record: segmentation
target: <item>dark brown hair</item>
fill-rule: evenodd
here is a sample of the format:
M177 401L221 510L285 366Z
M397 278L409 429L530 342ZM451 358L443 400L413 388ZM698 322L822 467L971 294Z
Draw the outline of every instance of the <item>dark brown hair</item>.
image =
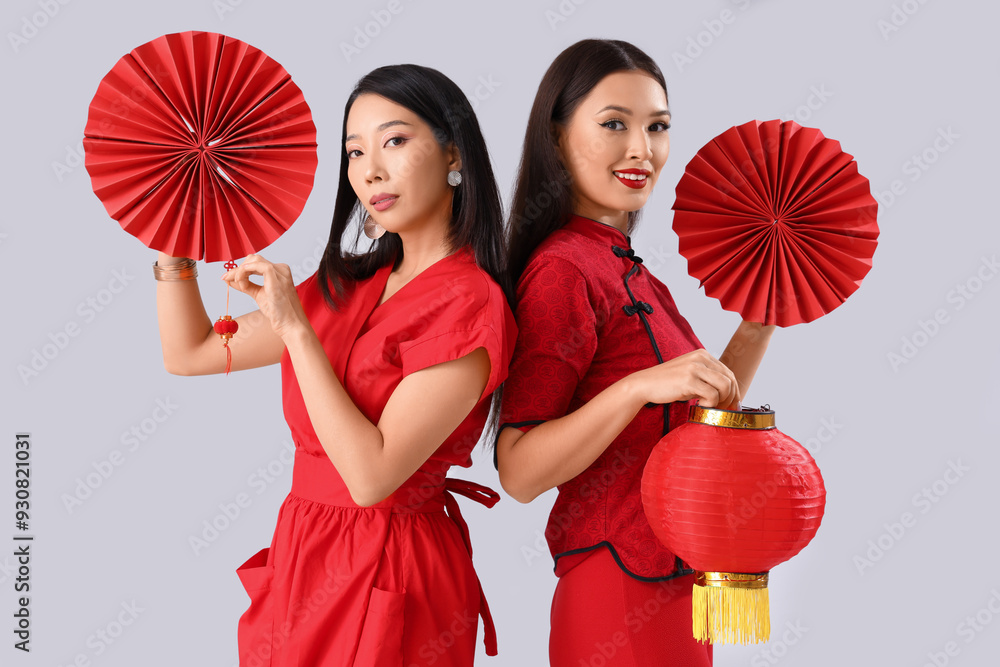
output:
M649 74L667 91L662 71L647 54L630 43L616 40L588 39L573 44L558 55L541 80L530 114L510 212L508 228L508 270L512 284L516 284L531 254L549 234L565 225L572 213L572 185L568 171L562 162L557 147L556 126L564 126L583 98L603 79L614 72L640 70ZM629 212L628 226L631 231L638 218L638 211Z

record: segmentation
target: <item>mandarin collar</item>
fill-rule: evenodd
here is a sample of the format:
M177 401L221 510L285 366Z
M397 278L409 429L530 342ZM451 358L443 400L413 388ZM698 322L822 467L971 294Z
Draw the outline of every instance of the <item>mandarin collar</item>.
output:
M596 241L608 243L614 245L621 245L624 240L626 249L631 249L630 237L614 226L581 216L573 214L565 226L568 229Z

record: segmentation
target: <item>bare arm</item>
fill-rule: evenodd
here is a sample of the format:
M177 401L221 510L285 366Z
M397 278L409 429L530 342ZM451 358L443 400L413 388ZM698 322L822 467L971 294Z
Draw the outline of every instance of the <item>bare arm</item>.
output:
M408 375L399 383L389 399L377 425L368 420L355 405L334 372L320 342L311 328L292 333L288 340L288 349L311 422L324 449L343 479L355 502L365 507L387 498L419 468L460 424L476 405L489 377L490 364L486 349L480 348L462 358L436 365Z
M157 281L157 312L164 365L167 371L176 375L205 375L225 372L226 354L219 336L213 331L213 320L209 318L203 303L197 280ZM278 363L285 346L259 310L235 318L240 330L229 342L232 353L232 370L242 370ZM159 253L158 262L161 267L181 260ZM225 289L225 283L219 282L219 290Z
M322 446L342 477L354 501L363 506L373 505L389 496L424 463L476 406L486 386L490 372L490 361L485 348L479 348L461 358L435 365L407 375L397 386L388 401L376 426L355 405L333 370L325 351L303 311L286 265L275 265L257 256L251 256L231 274L232 285L255 298L276 333L286 345L311 422ZM265 284L260 287L248 281L251 274L263 275Z
M498 468L502 487L519 502L529 502L542 493L573 478L590 466L648 402L667 403L698 398L704 406L727 405L737 398L737 383L730 370L704 350L696 350L672 360L631 374L608 387L574 412L538 425L526 433L510 426L501 432L497 445Z
M738 328L720 359L716 361L702 349L652 368L632 374L611 385L582 407L564 417L546 422L525 433L509 427L499 435L497 452L501 483L510 495L522 502L529 502L542 493L580 474L597 459L647 402L663 403L698 398L702 406L738 409L739 402L746 394L765 353L775 327L744 321Z
M753 379L766 351L775 327L771 325L766 326L760 323L742 321L719 360L732 371L739 385L738 400L727 407L738 410L740 401L746 396Z

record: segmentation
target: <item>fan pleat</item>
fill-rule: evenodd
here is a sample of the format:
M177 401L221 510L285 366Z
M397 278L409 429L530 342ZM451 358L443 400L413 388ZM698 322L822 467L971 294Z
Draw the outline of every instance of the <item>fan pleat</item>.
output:
M111 217L146 245L172 255L217 261L239 258L268 246L300 216L312 188L317 165L315 129L308 104L285 70L257 48L224 35L194 31L167 35L140 46L119 60L101 83L90 106L84 141L87 168L95 191Z
M730 129L711 140L691 159L677 187L673 227L679 238L679 251L688 261L689 273L727 310L738 312L747 320L785 326L812 321L841 305L858 287L871 268L878 237L877 208L868 180L859 174L853 157L815 128L805 128L792 121L753 121Z

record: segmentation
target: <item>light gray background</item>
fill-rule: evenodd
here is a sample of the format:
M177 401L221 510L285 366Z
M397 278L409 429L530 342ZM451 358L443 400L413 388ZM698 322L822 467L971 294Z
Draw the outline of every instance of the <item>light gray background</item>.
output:
M878 192L899 192L881 200L879 247L865 284L844 306L813 324L778 331L747 402L773 405L782 430L808 445L823 470L829 495L825 522L810 547L772 572L770 645L716 648L716 665L994 665L1000 644L1000 576L997 572L997 311L1000 283L993 265L1000 247L996 213L998 125L996 3L957 0L626 2L511 0L491 3L400 0L402 10L349 62L340 48L390 3L385 0L346 3L186 0L148 4L118 0L8 0L3 7L3 218L0 226L3 314L0 542L0 654L3 665L68 665L81 654L94 665L236 665L236 621L249 602L233 570L268 541L292 472L279 456L290 441L282 415L277 367L223 377L183 378L165 374L160 359L150 252L111 221L93 193L79 148L89 103L102 76L130 49L165 33L194 29L221 32L256 45L286 67L305 94L317 121L320 158L315 188L301 218L264 256L291 264L299 281L311 272L328 230L341 149L338 142L343 104L355 79L380 64L414 62L440 68L474 99L507 198L531 101L543 71L562 48L585 36L629 39L655 57L666 75L674 118L671 156L634 241L638 252L666 284L708 349L718 355L738 323L688 277L670 226L674 184L697 149L725 128L756 118L794 118L840 141ZM555 579L540 536L553 494L524 507L506 496L492 511L462 502L475 541L475 560L498 625L501 654L486 665L542 665L546 662L547 614ZM13 650L13 435L20 429L33 436L32 653ZM252 502L198 555L188 542L243 492ZM116 449L124 460L81 505L68 509L63 500ZM219 265L200 266L209 313L225 309ZM97 640L98 629L113 631L125 603L142 610L110 645ZM487 452L479 450L468 477L500 488ZM51 357L39 374L22 378L20 368L47 351ZM133 452L123 436L134 427L144 434ZM262 484L255 471L270 465L276 476ZM233 313L250 309L247 298L235 294ZM157 401L175 406L160 423ZM678 64L675 56L691 48L692 62ZM889 354L912 356L894 367ZM926 153L925 171L911 160Z

